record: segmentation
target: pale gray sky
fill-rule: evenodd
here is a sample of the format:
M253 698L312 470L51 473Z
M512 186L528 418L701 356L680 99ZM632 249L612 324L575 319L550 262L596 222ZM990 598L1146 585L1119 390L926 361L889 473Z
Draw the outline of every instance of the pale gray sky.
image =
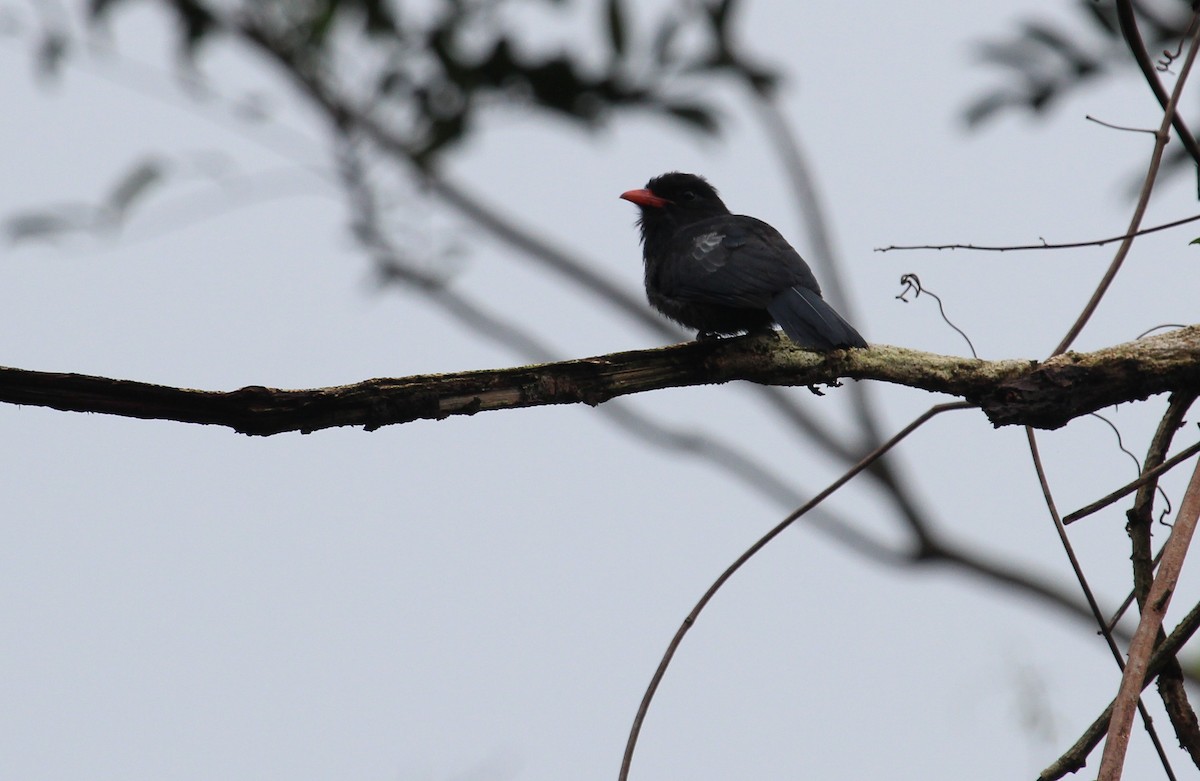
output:
M251 439L220 429L3 406L0 548L0 779L431 779L614 779L634 710L670 636L712 578L787 511L702 463L637 444L589 407L540 408L392 427ZM227 120L220 101L196 102L177 88L162 19L143 8L116 16L116 59L81 60L47 88L37 86L25 40L4 39L0 216L47 204L96 199L145 154L195 169L216 155L231 177L264 172L253 189L234 178L217 187L198 172L146 204L120 235L0 248L0 364L213 389L326 386L375 377L513 365L521 360L467 331L414 294L373 291L368 261L353 245L320 126L255 59L224 49L201 61L225 97L264 88L281 119L259 127ZM1149 137L1103 129L1083 117L1154 127L1161 114L1132 75L1064 102L1047 123L1013 115L968 136L960 109L1001 76L976 64L971 47L1034 12L1066 18L1065 3L938 3L747 2L741 33L789 74L786 105L818 176L860 328L868 340L961 355L966 349L928 301L896 302L901 273L917 271L985 357L1045 357L1069 325L1106 265L1111 249L1049 254L873 253L889 243L1073 241L1121 233L1131 210L1122 189L1150 154ZM633 779L1030 778L1074 740L1117 690L1118 671L1095 633L1045 608L943 570L888 570L802 528L779 538L715 599L675 659L644 726ZM669 168L705 173L733 209L771 221L804 253L808 245L777 164L749 114L734 115L721 142L700 141L649 118L630 118L597 135L506 111L453 159L449 171L638 291L641 272L633 207L616 196ZM980 414L963 412L934 422L899 449L905 472L944 530L1068 586L1072 581L1043 505L1020 430L993 431ZM431 247L461 246L461 289L520 319L566 358L656 345L662 340L580 300L476 231L465 231L414 192L407 219ZM1187 233L1144 239L1077 346L1085 350L1129 339L1159 322L1194 322L1199 275ZM837 474L818 452L802 448L738 386L655 392L628 403L662 420L719 434L752 450L809 496ZM1071 510L1134 476L1105 424L1087 417L1039 439L1061 508ZM1105 605L1120 601L1129 578L1121 506L1072 531ZM865 528L895 536L887 507L873 489L854 486L831 504ZM872 388L894 430L935 400L924 393L883 385ZM1132 452L1143 455L1163 401L1113 412ZM1194 182L1161 187L1148 223L1195 212ZM798 403L836 421L846 414L844 390L818 398L796 388ZM1136 737L1126 777L1157 777L1146 739ZM1177 606L1196 601L1189 566ZM248 205L189 220L245 197Z

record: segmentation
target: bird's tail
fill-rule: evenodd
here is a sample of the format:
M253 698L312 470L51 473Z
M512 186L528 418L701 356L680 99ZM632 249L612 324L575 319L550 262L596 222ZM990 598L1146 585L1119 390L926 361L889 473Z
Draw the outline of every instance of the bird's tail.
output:
M800 346L820 350L854 347L864 348L868 346L864 338L816 292L800 286L794 286L777 295L767 307L769 313L789 337Z

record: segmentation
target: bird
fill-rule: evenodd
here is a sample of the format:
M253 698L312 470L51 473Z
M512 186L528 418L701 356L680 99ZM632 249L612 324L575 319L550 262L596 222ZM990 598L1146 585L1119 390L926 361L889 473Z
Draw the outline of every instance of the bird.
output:
M699 339L769 329L774 322L799 346L819 351L868 347L862 336L822 298L819 284L806 262L775 228L753 217L732 214L711 184L700 175L670 171L649 180L644 188L626 191L619 197L638 206L647 296L651 305L669 318L690 329L697 329Z

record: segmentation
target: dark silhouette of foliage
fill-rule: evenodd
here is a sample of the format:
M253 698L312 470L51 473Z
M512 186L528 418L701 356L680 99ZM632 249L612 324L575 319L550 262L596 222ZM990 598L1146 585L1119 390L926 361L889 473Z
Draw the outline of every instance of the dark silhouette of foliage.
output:
M523 103L593 128L599 126L615 111L634 109L660 113L699 132L714 133L718 128L718 114L711 102L695 97L689 77L722 73L744 81L760 92L771 89L777 78L772 71L748 61L734 43L735 0L675 4L647 30L636 30L622 0L606 0L602 65L585 60L580 47L562 42L558 51L544 51L543 41L536 48L516 29L505 29L497 20L504 0L444 0L431 19L405 18L386 0L307 0L300 2L246 0L234 10L202 0L169 0L179 28L181 53L193 59L206 40L232 32L233 27L252 30L299 72L330 78L344 71L340 61L351 56L357 61L382 64L370 71L368 94L363 94L363 84L344 85L373 111L404 122L409 159L423 166L433 165L440 154L476 128L479 112L499 104ZM126 0L91 0L91 18L99 23L125 4ZM700 33L703 46L678 45L683 28ZM546 6L567 10L574 0L542 0Z
M1082 22L1076 29L1066 29L1057 23L1032 19L1023 21L1015 34L1002 40L983 42L980 57L986 63L1004 69L1009 83L985 93L968 106L964 115L969 125L979 125L1009 110L1024 109L1037 113L1049 110L1066 96L1099 78L1134 67L1119 26L1115 0L1079 0L1074 4ZM1192 5L1184 0L1171 0L1175 8L1155 11L1142 3L1131 4L1139 29L1150 51L1176 50L1185 33Z

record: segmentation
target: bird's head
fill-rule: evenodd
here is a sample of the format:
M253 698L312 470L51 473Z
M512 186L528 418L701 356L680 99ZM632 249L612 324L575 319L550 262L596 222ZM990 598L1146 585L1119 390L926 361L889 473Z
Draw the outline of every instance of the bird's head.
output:
M677 172L670 172L651 179L644 188L626 191L620 197L637 205L641 212L640 223L644 231L658 225L677 227L690 224L707 218L729 214L729 210L721 200L715 188L699 175Z

